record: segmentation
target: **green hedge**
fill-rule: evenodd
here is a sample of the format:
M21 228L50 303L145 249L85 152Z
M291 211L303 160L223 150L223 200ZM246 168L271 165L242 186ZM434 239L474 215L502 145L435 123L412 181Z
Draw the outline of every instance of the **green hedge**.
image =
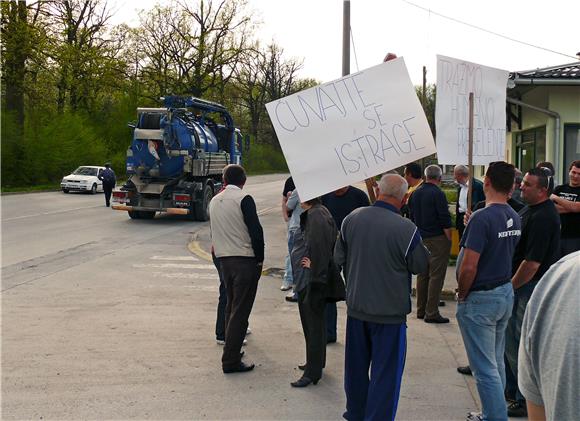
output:
M243 153L242 160L242 164L249 175L265 174L269 173L288 172L288 169L285 158L281 151L277 148L271 145L263 144L251 144L250 150Z

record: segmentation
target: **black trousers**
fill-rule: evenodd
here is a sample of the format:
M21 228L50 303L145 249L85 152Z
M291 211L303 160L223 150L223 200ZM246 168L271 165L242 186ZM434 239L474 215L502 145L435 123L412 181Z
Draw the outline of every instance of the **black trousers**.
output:
M307 286L307 288L299 292L298 303L299 311L306 344L306 367L304 372L304 376L316 381L322 377L322 371L325 365L326 357L326 329L325 314L326 302L325 285L313 283Z
M456 217L456 227L458 231L459 237L459 239L461 239L463 235L465 229L464 220L465 213L457 212Z
M219 294L217 310L215 333L216 335L216 340L225 340L225 315L227 300L227 295L225 286L222 275L220 266L218 260L212 252L212 258L213 262L217 269L220 283L219 288Z
M222 357L222 367L226 369L237 368L241 362L240 354L243 341L245 337L248 325L248 321L256 295L258 282L261 275L261 267L257 266L257 260L252 257L224 257L218 258L227 294L227 301L225 315L225 344Z
M105 197L106 205L107 207L110 206L110 200L113 188L114 188L114 185L103 183L103 189Z

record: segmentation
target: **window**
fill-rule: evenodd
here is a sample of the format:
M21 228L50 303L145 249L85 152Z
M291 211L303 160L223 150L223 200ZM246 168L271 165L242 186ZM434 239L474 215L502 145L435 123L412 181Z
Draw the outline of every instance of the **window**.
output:
M516 151L517 167L524 172L535 167L536 163L546 159L546 126L536 128L516 133Z
M576 160L580 160L580 124L564 124L564 159L562 167L563 177L562 179L565 183L568 179L568 169L572 161Z

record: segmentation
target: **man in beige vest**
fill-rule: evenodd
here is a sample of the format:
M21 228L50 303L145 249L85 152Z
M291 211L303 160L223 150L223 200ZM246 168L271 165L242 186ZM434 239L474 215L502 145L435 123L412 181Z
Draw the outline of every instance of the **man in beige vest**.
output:
M221 269L227 293L225 344L222 359L223 373L246 372L254 369L254 364L246 364L241 361L241 349L248 325L248 320L255 298L264 258L264 240L262 227L259 221L254 200L251 196L241 192L246 180L245 170L239 165L227 165L223 172L224 190L213 198L209 207L212 242L215 254Z

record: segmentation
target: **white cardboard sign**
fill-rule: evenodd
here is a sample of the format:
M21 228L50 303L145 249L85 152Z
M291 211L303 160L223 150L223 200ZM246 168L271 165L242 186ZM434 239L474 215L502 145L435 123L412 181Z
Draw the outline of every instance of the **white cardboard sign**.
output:
M269 103L266 106L301 200L305 201L345 186L393 169L434 153L435 149L434 141L426 118L410 79L403 59L399 58L303 91Z
M438 162L442 164L467 164L469 144L469 93L474 92L473 156L473 165L485 165L497 160L505 160L506 120L506 91L508 72L444 56L437 55L436 129Z

